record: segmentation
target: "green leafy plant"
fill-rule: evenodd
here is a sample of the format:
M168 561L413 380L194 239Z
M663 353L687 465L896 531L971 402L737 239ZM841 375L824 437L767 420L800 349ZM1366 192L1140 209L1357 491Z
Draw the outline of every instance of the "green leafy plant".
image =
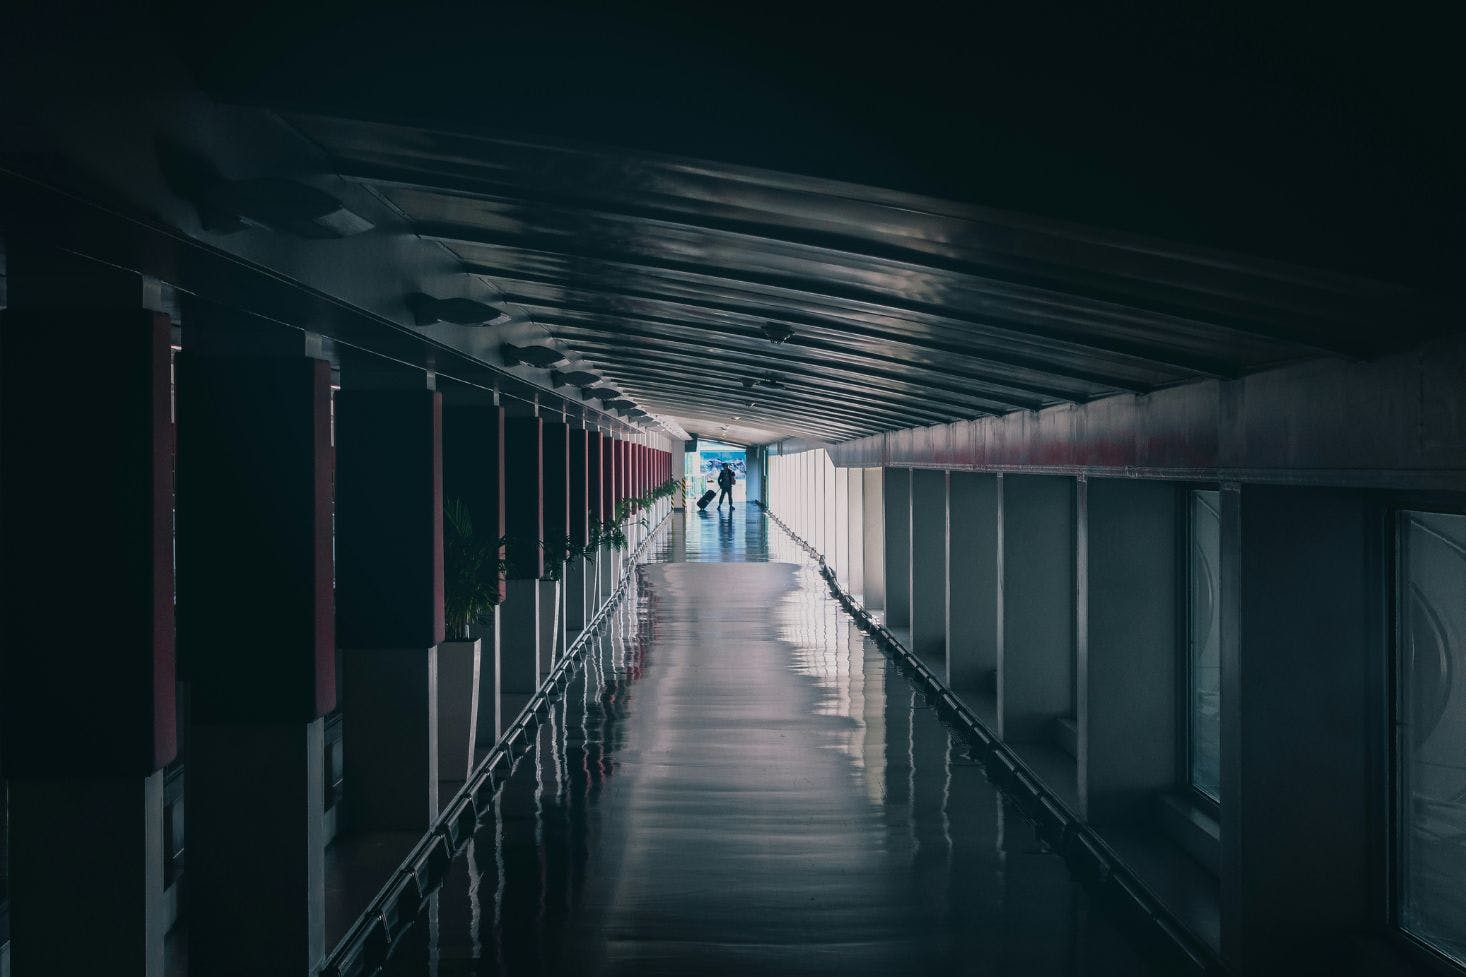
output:
M468 509L460 499L447 500L444 509L444 556L445 616L449 635L464 639L468 638L473 625L481 622L501 600L500 577L504 569L498 542L481 539L476 535Z

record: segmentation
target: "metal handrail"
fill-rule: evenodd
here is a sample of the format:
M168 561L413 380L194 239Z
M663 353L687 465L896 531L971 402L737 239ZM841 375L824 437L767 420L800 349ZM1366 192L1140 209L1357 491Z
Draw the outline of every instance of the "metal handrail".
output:
M426 899L439 887L450 863L477 830L479 820L491 807L494 795L506 778L501 766L525 753L540 724L540 712L548 710L552 694L562 692L579 665L592 635L599 636L600 627L620 604L634 571L637 557L662 528L671 515L670 508L629 553L627 565L613 591L562 656L558 663L461 787L443 807L437 819L388 878L375 897L326 957L319 977L364 977L384 963Z
M934 706L949 715L973 748L973 757L987 769L991 780L1005 787L1025 816L1033 821L1041 838L1066 860L1071 869L1080 879L1105 885L1109 894L1136 916L1157 926L1169 938L1171 945L1199 971L1225 973L1222 961L1181 923L1091 827L1073 815L1024 760L1011 750L927 665L839 584L837 574L820 553L760 502L763 512L819 564L819 572L837 601L861 629L874 638L894 660L921 679Z

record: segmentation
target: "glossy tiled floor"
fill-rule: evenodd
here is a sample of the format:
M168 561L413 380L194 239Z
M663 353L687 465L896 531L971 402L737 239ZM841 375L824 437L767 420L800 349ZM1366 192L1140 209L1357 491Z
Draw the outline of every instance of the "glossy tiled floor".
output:
M500 794L495 816L485 824L387 967L395 975L768 975L865 974L1124 975L1149 973L1015 810L992 786L913 687L848 621L793 545L754 509L676 517L639 572L639 583Z

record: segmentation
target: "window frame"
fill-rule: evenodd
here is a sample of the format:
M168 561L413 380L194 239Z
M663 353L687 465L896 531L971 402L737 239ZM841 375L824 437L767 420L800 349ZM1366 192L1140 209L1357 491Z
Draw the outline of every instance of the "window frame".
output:
M1177 541L1176 636L1177 658L1176 687L1176 790L1190 803L1213 820L1221 821L1221 802L1196 786L1193 779L1192 750L1195 737L1193 732L1191 619L1192 605L1192 566L1191 562L1193 527L1191 515L1193 491L1222 492L1221 483L1187 482L1178 486L1177 523Z
M1407 820L1404 815L1401 734L1403 729L1400 717L1403 697L1402 614L1403 553L1402 540L1405 516L1412 512L1466 516L1466 495L1433 493L1414 493L1394 495L1384 507L1381 529L1384 540L1384 596L1386 603L1385 706L1383 720L1384 788L1382 876L1379 910L1389 941L1405 952L1414 962L1442 976L1466 974L1466 967L1425 939L1406 929L1401 918L1404 884L1402 851Z

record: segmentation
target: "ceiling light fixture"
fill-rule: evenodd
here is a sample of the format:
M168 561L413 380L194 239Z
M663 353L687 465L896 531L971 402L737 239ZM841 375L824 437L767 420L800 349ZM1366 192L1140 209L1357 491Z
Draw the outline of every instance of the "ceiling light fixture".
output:
M440 322L448 322L456 325L473 326L487 325L499 319L507 317L507 313L496 307L472 299L461 297L441 299L422 293L411 293L406 298L406 303L413 315L416 325L425 326Z
M162 139L156 145L160 170L171 191L194 205L203 229L227 235L254 225L308 239L333 239L359 234L374 227L371 221L349 210L339 199L316 187L290 179L271 177L231 180L224 177L209 159Z
M764 335L773 345L781 345L794 335L793 330L781 324L772 322L765 322L761 329Z
M594 385L600 378L594 374L584 371L572 371L564 372L557 370L552 370L550 376L552 386L557 388L568 384L584 388Z
M545 346L529 346L517 347L506 342L500 345L500 354L506 366L525 364L539 368L546 369L563 362L566 358L559 350Z

